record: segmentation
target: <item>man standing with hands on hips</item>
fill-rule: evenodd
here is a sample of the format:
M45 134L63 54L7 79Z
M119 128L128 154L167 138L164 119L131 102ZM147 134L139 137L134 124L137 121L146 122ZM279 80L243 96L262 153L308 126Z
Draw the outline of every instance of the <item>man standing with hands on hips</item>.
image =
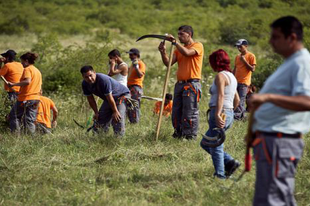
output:
M177 83L175 84L173 104L172 115L172 122L174 129L173 137L177 138L196 139L198 131L199 115L199 109L198 104L201 94L201 86L200 82L204 51L203 45L199 42L195 42L193 39L193 30L191 26L185 25L178 28L178 37L180 44L172 35L168 35L167 38L172 41L176 48L173 55L172 64L178 63L178 69L176 73L177 77ZM162 60L167 67L169 63L169 58L166 52L166 48L163 41L158 48L161 54Z
M303 47L303 27L299 20L292 16L287 16L276 20L271 25L272 33L271 31L270 43L276 53L284 57L284 61L270 77L266 81L259 94L253 94L249 100L250 108L255 111L254 116L254 122L252 129L256 136L252 144L254 151L256 162L256 175L255 192L253 205L296 205L294 194L294 190L296 167L303 153L304 142L301 136L309 131L310 125L310 55L308 50Z

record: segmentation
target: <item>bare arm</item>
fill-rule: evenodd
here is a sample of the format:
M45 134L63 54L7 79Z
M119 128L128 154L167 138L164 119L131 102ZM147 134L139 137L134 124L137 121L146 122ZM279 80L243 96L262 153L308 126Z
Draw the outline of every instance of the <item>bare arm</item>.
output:
M111 93L110 94L106 96L108 102L113 112L112 117L112 119L118 122L121 118L120 114L118 110L115 102L113 97Z
M217 87L218 94L217 101L216 111L215 116L217 127L222 128L225 126L225 121L221 118L221 114L223 109L224 99L224 89L227 81L223 74L220 74L220 73L216 76L215 81L215 83Z
M124 75L127 75L128 71L128 67L125 65L120 66L117 68L116 69L116 64L111 63L110 66L110 70L108 75L111 76L121 73Z
M193 56L197 54L196 50L195 50L191 48L189 49L185 47L181 44L177 42L175 43L177 44L175 44L179 52L185 56L190 57L188 56Z
M310 111L310 97L308 96L287 96L275 94L253 94L250 99L249 101L250 107L255 109L259 107L262 104L268 102L275 104L275 105L288 110L297 111Z
M22 80L22 81L15 83L8 82L8 86L12 87L13 86L25 86L30 84L31 80L31 78L26 78Z
M238 107L240 102L240 98L238 94L238 92L236 92L234 98L233 107L234 105L234 110Z
M58 115L58 108L57 110L56 106L55 106L51 108L53 112L52 126L54 129L57 125L57 120L56 122Z
M137 76L140 78L145 74L140 70L139 65L140 64L134 64L133 67L136 71L137 72Z
M246 66L247 69L253 72L255 71L255 66L257 65L251 65L248 63L243 55L240 56L241 60L242 61L243 61Z
M169 58L166 52L166 50L165 43L163 42L161 42L158 48L159 52L160 50L162 60L164 64L164 65L168 67L169 62ZM171 66L175 64L177 61L176 56L173 54Z
M88 100L90 106L94 112L94 117L97 121L98 120L99 114L96 101L95 100L93 95L89 95L91 96L87 96L87 100Z
M111 61L111 59L109 63L110 66L108 75L111 76L112 76L119 73L118 71L117 73L116 65L115 61Z

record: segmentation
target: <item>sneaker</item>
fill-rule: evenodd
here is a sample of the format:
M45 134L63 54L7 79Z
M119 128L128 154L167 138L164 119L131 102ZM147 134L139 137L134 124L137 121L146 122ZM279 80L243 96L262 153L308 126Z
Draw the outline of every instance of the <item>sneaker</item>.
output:
M225 175L226 177L230 177L237 169L239 166L240 168L241 163L239 161L235 160L230 160L229 163L228 161L226 165L225 163Z

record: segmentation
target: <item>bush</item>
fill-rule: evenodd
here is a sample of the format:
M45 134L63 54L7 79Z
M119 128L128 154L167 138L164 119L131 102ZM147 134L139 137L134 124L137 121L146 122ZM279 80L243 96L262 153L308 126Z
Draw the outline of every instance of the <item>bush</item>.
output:
M69 93L81 91L81 82L82 80L80 72L80 68L85 65L91 65L98 71L102 71L106 65L107 59L107 54L111 49L111 45L109 45L109 41L107 39L105 44L101 44L90 42L87 43L86 47L76 46L73 45L66 48L62 48L60 44L56 35L52 34L51 35L41 36L38 38L38 42L33 46L33 51L39 54L39 59L36 65L41 71L43 78L43 90L48 93L52 92Z
M271 55L266 56L257 60L258 64L254 73L253 72L252 80L252 84L254 84L258 89L262 88L263 85L267 78L278 68L281 63L282 65L283 60L279 55L275 54L271 54Z

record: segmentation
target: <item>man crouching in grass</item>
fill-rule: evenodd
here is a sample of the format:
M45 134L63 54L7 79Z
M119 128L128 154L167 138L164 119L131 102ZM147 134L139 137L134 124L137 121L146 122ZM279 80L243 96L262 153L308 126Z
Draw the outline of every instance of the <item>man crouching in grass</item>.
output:
M83 77L82 87L84 95L86 96L90 106L94 112L94 118L97 122L104 132L107 132L111 123L113 127L115 135L123 136L125 132L125 121L126 109L125 98L129 96L129 89L112 78L104 74L95 72L92 66L83 66L80 71ZM93 95L100 97L104 101L98 112L98 107Z

